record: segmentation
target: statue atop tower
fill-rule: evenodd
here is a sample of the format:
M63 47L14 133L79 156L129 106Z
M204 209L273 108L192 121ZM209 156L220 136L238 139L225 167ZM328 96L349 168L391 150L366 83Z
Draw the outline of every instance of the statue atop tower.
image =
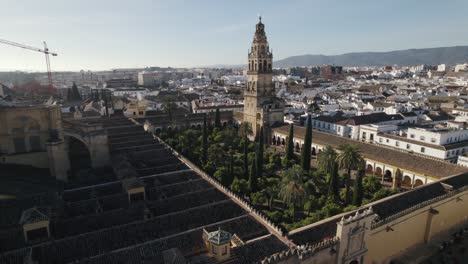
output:
M255 136L263 125L266 136L265 138L269 139L272 125L283 123L284 109L284 105L283 101L275 96L275 91L272 79L273 75L272 65L273 59L273 54L269 47L265 30L265 26L262 22L261 16L258 21L254 36L248 55L248 69L247 73L248 77L247 84L244 93L244 114L243 122L247 122L251 124Z

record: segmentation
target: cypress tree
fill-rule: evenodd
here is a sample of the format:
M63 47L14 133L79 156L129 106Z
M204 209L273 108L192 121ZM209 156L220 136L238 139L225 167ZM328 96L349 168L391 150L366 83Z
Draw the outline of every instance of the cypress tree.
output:
M81 96L75 82L73 82L72 89L72 96L73 100L82 100Z
M215 117L215 127L219 129L220 127L221 129L221 121L219 107L216 108Z
M229 169L229 176L227 180L227 185L225 186L230 186L232 183L234 179L234 156L235 152L231 149L229 151L230 156Z
M294 128L293 124L290 124L289 135L287 139L286 159L289 161L293 159L294 155L294 145L293 141L294 133Z
M403 175L402 171L398 168L395 174L395 187L399 188L400 186L401 188L401 183L402 181Z
M303 170L307 172L310 171L311 154L312 134L312 125L311 116L309 113L307 120L306 128L306 132L304 141L304 145L302 149L301 158L301 163Z
M204 119L202 135L202 154L201 161L203 165L207 162L208 141L207 138L207 123L206 116L205 114Z
M255 157L252 161L249 178L249 189L251 193L256 192L257 190L257 178L256 165L256 161Z
M249 141L247 136L244 136L244 146L243 161L244 175L244 179L248 179L249 175L249 171L248 156L248 151Z
M354 185L353 192L354 190L353 197L353 205L358 206L360 206L362 202L363 196L363 182L362 184L364 173L365 175L365 170L364 168L360 168L358 171Z
M66 96L67 100L67 101L71 101L72 99L71 89L69 87L67 90L67 98Z
M339 178L338 166L336 163L333 167L332 171L329 175L329 183L328 196L333 198L334 201L337 201L339 197L339 182L338 184Z
M256 174L257 172L257 178L259 178L263 176L263 165L264 161L263 157L264 149L264 135L263 125L260 130L260 132L258 141L256 157L257 163Z

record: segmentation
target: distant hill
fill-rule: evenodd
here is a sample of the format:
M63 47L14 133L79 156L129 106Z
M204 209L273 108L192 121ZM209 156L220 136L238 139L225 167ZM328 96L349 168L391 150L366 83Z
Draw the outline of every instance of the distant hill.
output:
M314 66L326 64L346 66L377 66L392 65L407 66L425 64L435 65L444 63L451 65L458 63L464 63L468 61L468 46L456 46L454 47L445 47L421 49L413 49L384 52L362 52L348 53L340 55L306 55L294 56L279 60L274 62L274 67Z

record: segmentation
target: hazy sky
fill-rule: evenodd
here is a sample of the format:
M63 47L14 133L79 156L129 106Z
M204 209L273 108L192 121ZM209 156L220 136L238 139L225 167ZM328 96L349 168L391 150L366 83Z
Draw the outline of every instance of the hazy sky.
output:
M50 49L59 53L59 57L52 57L52 70L92 70L131 67L160 66L198 66L220 64L244 64L258 18L258 14L262 15L268 38L276 59L305 54L322 54L331 55L359 51L383 51L403 49L463 45L468 45L468 0L462 0L395 0L389 1L343 0L188 0L152 0L0 0L1 13L0 38L40 47L43 40L47 41ZM42 54L0 44L0 70L45 70L45 60Z

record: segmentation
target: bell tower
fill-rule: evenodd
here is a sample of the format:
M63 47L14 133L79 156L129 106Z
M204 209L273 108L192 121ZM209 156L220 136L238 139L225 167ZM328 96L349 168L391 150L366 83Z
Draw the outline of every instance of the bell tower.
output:
M248 53L248 59L247 84L244 93L244 122L249 122L255 135L260 132L260 127L265 126L264 130L268 135L269 127L276 122L283 123L283 111L284 105L282 101L275 97L275 92L272 79L273 75L272 67L273 55L268 43L265 31L265 26L262 22L261 16L257 22L253 41L250 49Z

